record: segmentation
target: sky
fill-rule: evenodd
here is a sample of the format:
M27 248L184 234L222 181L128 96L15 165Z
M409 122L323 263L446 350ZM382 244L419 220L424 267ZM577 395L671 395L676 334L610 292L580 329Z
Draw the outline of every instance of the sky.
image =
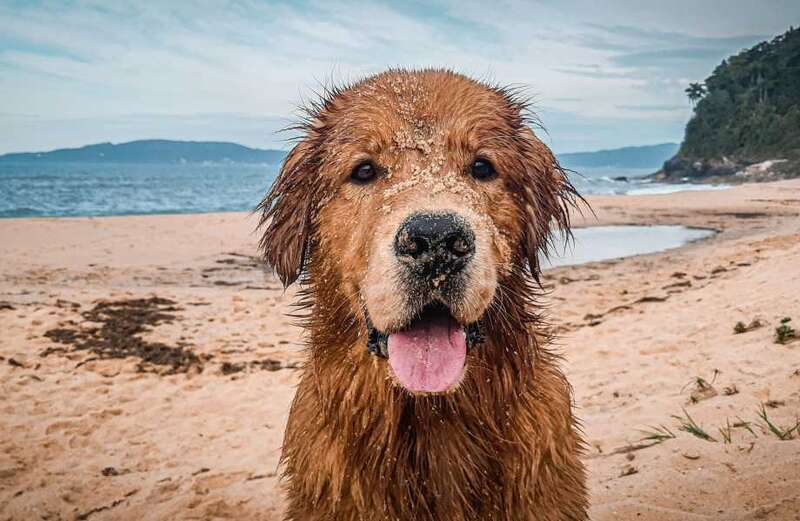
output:
M289 148L288 135L278 131L298 117L297 108L324 84L349 82L391 67L447 67L480 79L525 87L548 133L542 137L558 153L680 141L692 109L683 91L690 81L702 81L724 57L800 24L800 0L735 0L603 1L573 0L505 1L442 0L397 2L335 1L199 0L194 2L89 0L59 1L0 1L0 152L47 150L99 142L154 138L232 141L255 147Z

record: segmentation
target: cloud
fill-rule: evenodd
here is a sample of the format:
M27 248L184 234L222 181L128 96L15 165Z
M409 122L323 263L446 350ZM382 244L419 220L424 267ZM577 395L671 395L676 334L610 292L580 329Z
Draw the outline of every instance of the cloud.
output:
M617 109L639 112L671 112L680 111L685 112L687 105L685 104L681 105L665 104L650 104L630 105L620 104L622 105L616 105Z
M676 64L684 63L688 61L698 61L707 62L711 60L715 61L720 60L731 53L730 52L715 48L709 48L696 47L692 48L664 49L652 51L637 52L622 54L614 57L614 62L622 66L629 67L656 68L662 67L666 64Z
M704 49L740 49L770 36L766 34L754 34L716 37L708 36L699 36L679 31L665 31L651 28L645 29L639 27L623 25L611 25L591 23L585 25L598 32L586 33L580 37L586 45L617 51L629 51L637 47L646 46L652 48L677 48L688 47Z
M610 68L604 68L597 65L579 65L572 67L560 67L553 69L569 75L580 76L593 79L634 79L639 76L633 71L628 70L624 71L617 70Z
M682 32L650 29L621 25L609 25L590 23L584 26L585 31L572 36L573 40L584 47L605 50L606 58L604 65L584 64L558 69L568 74L597 78L626 78L647 80L649 88L663 79L693 77L700 80L726 57L769 37L769 35L750 35L715 37L694 35Z

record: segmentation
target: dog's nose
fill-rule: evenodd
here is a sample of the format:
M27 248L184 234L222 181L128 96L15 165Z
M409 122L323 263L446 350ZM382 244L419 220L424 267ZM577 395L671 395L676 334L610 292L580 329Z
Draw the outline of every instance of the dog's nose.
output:
M399 228L395 238L394 248L398 259L407 264L414 273L421 276L436 277L443 274L448 275L462 270L473 256L475 249L475 234L464 219L452 213L417 213L407 218Z

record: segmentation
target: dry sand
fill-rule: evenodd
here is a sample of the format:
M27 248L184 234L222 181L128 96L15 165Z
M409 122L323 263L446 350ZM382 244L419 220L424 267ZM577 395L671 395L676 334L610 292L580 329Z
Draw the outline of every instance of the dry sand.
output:
M281 439L302 357L301 333L285 316L293 297L249 257L256 254L251 216L228 214L105 218L1 220L0 230L0 519L280 519L282 501L277 474ZM800 412L800 340L781 346L773 341L781 317L790 316L800 330L800 181L666 195L589 198L598 216L577 224L686 224L718 228L720 235L668 252L551 270L545 275L551 319L561 331L560 343L587 437L593 520L800 519L800 436L795 432L782 441L759 416L762 405L778 430L796 426ZM641 432L662 426L676 436L648 447ZM681 429L677 417L691 418L715 440L709 442ZM764 326L742 334L733 334L734 323L758 319ZM151 298L127 306L96 307L100 302ZM101 359L122 342L127 359ZM85 351L55 341L73 338ZM154 355L147 363L137 354Z

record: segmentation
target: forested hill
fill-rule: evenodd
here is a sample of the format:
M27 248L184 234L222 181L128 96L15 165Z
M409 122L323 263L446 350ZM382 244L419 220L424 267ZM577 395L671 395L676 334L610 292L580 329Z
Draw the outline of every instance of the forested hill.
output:
M687 125L684 140L676 156L665 163L664 168L656 177L671 179L686 177L693 179L704 179L729 176L743 180L767 180L800 175L800 74L800 29L791 29L787 32L724 60L702 84L692 84L686 91L692 101L696 101L694 115ZM755 163L769 162L757 167Z

